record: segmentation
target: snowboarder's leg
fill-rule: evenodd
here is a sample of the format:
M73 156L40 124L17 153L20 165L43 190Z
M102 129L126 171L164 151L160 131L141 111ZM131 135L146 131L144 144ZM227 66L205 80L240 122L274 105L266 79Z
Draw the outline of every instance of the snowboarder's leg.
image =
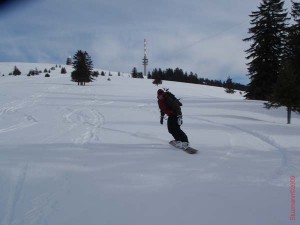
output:
M180 141L180 133L179 135L178 130L177 125L178 127L177 121L177 117L171 116L169 116L168 119L168 124L167 122L168 128L168 130L170 134L174 137L175 141Z
M168 118L168 127L169 133L171 133L175 139L175 141L187 142L188 144L188 139L187 135L183 132L177 122L177 118L176 116L172 116Z
M179 126L180 132L179 130L180 136L180 140L183 142L187 142L188 144L188 138L186 134L185 135L185 131L184 133L180 128Z

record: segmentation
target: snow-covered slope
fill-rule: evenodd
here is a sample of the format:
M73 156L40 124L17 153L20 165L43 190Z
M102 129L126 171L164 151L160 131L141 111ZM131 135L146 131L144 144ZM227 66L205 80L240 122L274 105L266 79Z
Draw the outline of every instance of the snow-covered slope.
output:
M258 101L245 101L239 93L232 95L224 93L224 89L205 86L170 82L163 82L163 87L167 87L183 101L183 129L189 137L192 146L200 150L198 155L189 155L168 145L171 138L167 131L166 121L162 127L159 122L160 116L156 101L156 92L159 87L153 85L151 80L114 76L108 82L107 77L99 77L96 81L85 86L78 86L70 81L71 68L67 68L68 74L62 75L58 69L51 72L51 77L47 78L42 75L31 77L24 76L0 76L0 225L14 224L37 225L45 224L68 225L183 225L218 225L222 224L241 225L290 224L291 205L290 184L290 176L296 176L296 202L299 202L300 142L300 115L292 114L292 125L286 125L286 113L284 108L270 111L263 108L263 103ZM0 63L0 75L12 72L14 64L25 74L36 67L41 70L55 65L39 64L40 68L32 64Z

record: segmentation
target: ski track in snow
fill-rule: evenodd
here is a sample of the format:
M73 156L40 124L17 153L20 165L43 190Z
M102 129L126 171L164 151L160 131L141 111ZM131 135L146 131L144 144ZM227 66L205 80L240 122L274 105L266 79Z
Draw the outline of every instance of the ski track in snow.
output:
M280 183L278 183L278 179L283 175L289 170L296 168L298 170L297 166L293 165L290 162L287 151L273 139L269 136L260 133L255 131L239 127L240 126L226 124L224 123L219 123L208 119L204 119L199 117L194 116L190 116L190 118L199 120L213 125L226 128L226 129L235 130L239 131L251 136L256 139L258 139L264 143L268 144L270 146L276 150L280 154L281 164L281 166L280 164L276 170L275 168L274 174L270 176L269 180L266 182L268 182L280 185ZM221 160L225 160L228 159L233 152L234 151L233 147L226 152L225 157L223 156L220 157ZM230 130L228 133L230 137L230 142L232 146L234 146L233 139L230 134ZM216 165L219 163L213 162L212 165Z
M3 128L0 129L0 134L22 129L29 127L37 123L39 121L33 117L29 115L25 115L23 118L23 120L16 124L10 125L9 127Z
M12 180L14 180L11 185L12 187L9 192L9 195L6 202L1 202L3 208L5 212L3 213L4 217L0 219L0 225L45 225L49 224L48 219L52 217L50 216L57 210L57 206L62 196L67 195L70 190L70 187L68 181L69 180L68 175L64 175L57 177L54 179L48 179L43 182L38 182L35 187L37 191L32 190L28 190L28 187L33 185L29 181L33 181L30 172L37 172L30 169L30 163L25 163L27 164L19 165L17 169L13 168L13 171L16 171L17 176L14 176ZM46 185L52 184L51 189Z
M48 224L46 218L49 216L47 211L51 206L51 202L54 197L54 193L48 192L50 193L45 193L37 196L32 200L33 206L34 207L29 208L24 214L23 218L19 219L19 222L23 224Z
M35 224L41 225L45 225L49 224L48 220L55 211L59 201L59 197L62 193L62 195L66 194L66 179L64 179L61 184L54 188L54 190L50 190L45 189L43 193L37 194L35 195L33 199L31 199L29 203L30 207L26 207L26 208L20 217L13 223L16 224L22 224L37 225Z
M13 224L14 216L15 218L16 209L20 200L21 200L23 188L26 178L27 171L28 169L28 164L25 165L20 168L19 176L17 177L17 181L15 186L13 190L11 190L11 191L6 209L7 209L6 213L5 214L4 221L1 223L4 225L11 225Z
M100 129L101 127L105 122L105 117L96 109L92 107L95 103L95 102L94 100L92 101L87 103L87 106L82 108L78 108L72 109L69 108L66 110L70 112L64 114L63 117L70 125L70 129L72 129L77 126L81 126L85 127L86 131L79 137L73 139L73 142L77 144L81 144L93 142L98 141L101 139Z
M7 117L12 117L17 116L16 114L20 113L22 109L26 108L30 108L37 104L46 94L46 93L50 91L59 88L56 86L52 86L48 88L47 88L45 92L43 93L37 93L32 95L28 97L26 97L20 100L16 100L9 103L9 105L4 106L0 108L0 120L4 121ZM35 125L38 121L34 116L26 114L22 116L22 120L17 121L16 120L14 124L9 124L8 126L4 127L0 127L0 134L22 129Z

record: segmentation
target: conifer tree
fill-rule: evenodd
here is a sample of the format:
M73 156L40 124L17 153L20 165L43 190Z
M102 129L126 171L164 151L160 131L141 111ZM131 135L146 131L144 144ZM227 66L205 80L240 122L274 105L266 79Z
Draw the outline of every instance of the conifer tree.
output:
M66 74L67 72L66 68L64 67L62 67L61 70L61 74Z
M287 26L286 22L288 21L286 9L283 8L284 2L283 0L262 0L258 9L258 11L255 11L250 15L251 19L250 23L252 27L249 30L250 37L244 39L244 41L251 41L252 43L250 47L246 52L248 54L247 59L251 60L248 64L248 75L250 78L250 83L248 86L248 93L246 94L246 98L251 99L265 100L269 98L273 91L273 87L276 83L282 62L286 38Z
M66 65L72 65L72 60L71 56L69 56L66 61Z
M287 61L283 66L280 73L277 84L275 86L274 91L271 98L268 102L269 103L265 103L266 108L270 109L271 108L277 108L283 106L287 107L287 123L290 124L291 122L291 111L300 112L300 95L299 76L295 71L291 62Z
M287 108L287 123L290 124L291 122L291 111L300 112L300 64L299 66L300 58L300 3L292 2L292 10L291 14L293 18L295 23L289 27L288 31L289 31L286 48L286 53L283 64L282 68L281 68L277 82L274 88L274 91L269 100L268 103L265 104L268 109L273 108L284 106Z
M288 56L286 57L289 58L293 61L293 65L295 66L295 70L299 73L300 73L300 64L299 66L300 58L300 2L296 2L292 1L292 7L291 14L294 21L294 23L290 28L289 30L288 47L290 51Z
M16 76L17 75L21 75L21 71L15 66L14 65L14 69L12 74Z
M152 83L158 86L160 84L162 84L162 76L158 71L157 69L154 69L152 73L152 79L154 79Z
M135 66L132 70L131 74L132 78L138 78L138 72L136 67Z
M231 76L229 76L226 81L224 85L225 87L225 92L231 94L235 93L234 86L234 85L231 78L229 77Z
M74 55L73 59L73 63L72 63L74 70L71 74L72 81L79 83L77 84L80 85L85 85L86 82L92 82L93 80L92 76L93 64L91 58L87 52L85 51L84 53L82 50L78 50L76 54Z

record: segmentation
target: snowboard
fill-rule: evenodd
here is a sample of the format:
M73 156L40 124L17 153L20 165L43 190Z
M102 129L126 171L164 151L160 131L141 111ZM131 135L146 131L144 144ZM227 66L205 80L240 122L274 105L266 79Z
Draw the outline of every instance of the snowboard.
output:
M180 149L184 151L189 154L195 154L199 151L191 147L185 148L187 149L177 147L175 141L173 140L169 142L169 144L176 148Z

